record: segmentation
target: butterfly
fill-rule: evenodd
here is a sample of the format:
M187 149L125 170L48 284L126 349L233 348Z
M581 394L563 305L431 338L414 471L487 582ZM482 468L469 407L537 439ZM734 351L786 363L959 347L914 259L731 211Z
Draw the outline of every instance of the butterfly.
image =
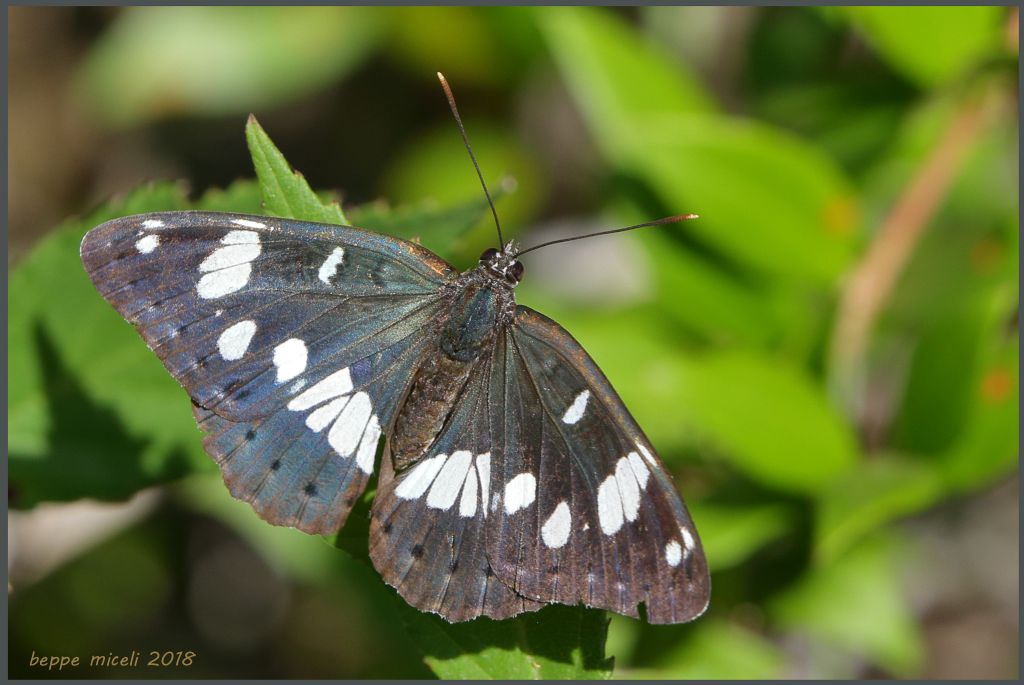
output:
M92 229L83 239L80 256L97 290L139 333L190 396L207 452L217 461L230 494L249 503L264 520L316 535L339 531L380 463L369 531L369 556L381 576L411 605L456 623L482 616L503 619L553 603L582 604L636 617L641 603L651 624L691 621L705 611L711 594L707 564L694 523L657 453L597 365L574 338L554 321L516 302L514 290L525 274L520 251L512 240L482 253L477 266L462 273L419 244L356 228L264 216L178 210L117 218ZM464 131L448 87L444 86L464 138Z

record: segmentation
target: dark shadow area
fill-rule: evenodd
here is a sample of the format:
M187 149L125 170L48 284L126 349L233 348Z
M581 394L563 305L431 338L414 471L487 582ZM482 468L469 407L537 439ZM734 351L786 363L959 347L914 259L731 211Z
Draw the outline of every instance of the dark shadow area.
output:
M32 329L41 371L50 426L47 435L47 452L41 456L9 454L9 505L13 508L29 508L43 501L68 501L86 497L104 500L124 500L146 486L183 476L190 471L189 461L182 448L176 448L164 458L158 471L144 471L139 457L147 447L147 440L129 434L112 410L96 403L61 358L50 334L37 320Z

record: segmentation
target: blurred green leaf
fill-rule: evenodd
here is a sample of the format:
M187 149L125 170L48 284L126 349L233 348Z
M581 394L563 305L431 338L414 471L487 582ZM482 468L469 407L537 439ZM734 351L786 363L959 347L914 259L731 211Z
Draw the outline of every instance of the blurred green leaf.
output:
M613 661L605 656L604 649L608 620L605 612L579 607L552 605L534 613L530 613L500 622L484 618L461 624L448 624L438 617L406 607L403 613L408 628L420 646L431 669L442 679L559 679L564 680L609 678Z
M835 163L816 148L780 130L750 121L742 121L715 115L678 64L667 55L639 45L639 36L599 10L562 9L538 14L557 63L601 149L614 165L646 181L671 211L700 213L701 220L688 222L682 229L745 265L786 280L835 281L851 258L856 208L853 190Z
M375 45L380 33L374 12L361 7L136 7L123 9L87 57L78 78L78 93L105 122L115 126L131 126L150 119L182 114L223 115L278 105L328 85L356 66Z
M868 534L897 518L921 511L933 505L943 494L942 478L934 464L928 461L895 454L881 454L866 460L845 477L836 481L820 493L816 510L815 557L819 562L828 563L834 561Z
M835 8L831 11L844 15L860 29L877 51L897 69L923 87L939 86L965 74L969 68L1000 50L1000 21L1006 14L1006 10L1000 6L929 7L862 6Z
M782 504L742 505L726 505L697 500L688 503L689 510L700 534L705 554L712 572L728 569L741 563L768 543L786 533L792 522L792 516Z
M256 120L254 116L250 116L245 129L246 137L259 183L265 210L272 215L340 225L348 224L339 204L335 203L326 204L313 192L308 183L300 173L292 170L287 161Z
M612 159L635 154L637 149L646 145L647 135L636 125L641 122L666 127L680 114L712 111L714 105L695 76L683 64L676 62L668 51L647 40L605 8L563 7L544 7L534 9L537 22L559 69L586 117L598 144Z
M475 266L479 257L474 238L483 216L490 220L489 206L482 192L479 198L453 206L440 206L434 201L424 201L417 204L394 207L382 202L373 203L352 208L349 213L352 225L419 242L447 260L463 267ZM511 184L503 184L491 192L496 204L509 190ZM494 225L489 223L484 226L486 235L493 242Z
M877 534L832 562L815 568L791 590L773 600L769 606L770 613L783 629L800 634L807 640L828 642L855 655L866 657L899 677L909 675L920 669L924 656L924 645L898 574L897 551L903 548L897 541Z
M394 203L414 204L426 201L451 206L482 197L482 191L455 125L451 123L430 131L410 144L393 164L385 180L385 195ZM507 193L497 208L507 238L532 218L540 205L546 198L547 184L534 155L505 129L473 116L471 112L461 112L467 122L467 133L489 189L515 187L516 193ZM491 217L482 217L473 234L476 247L493 244L495 232Z
M207 191L195 204L195 208L200 210L258 214L263 214L263 202L260 187L256 181L247 179L235 181L226 189L213 188Z
M693 359L677 389L678 419L690 425L697 435L710 441L740 470L761 483L787 491L814 493L846 472L857 460L856 444L848 426L829 404L822 390L802 372L783 361L743 352L720 352Z
M939 463L945 484L952 492L961 493L985 486L1019 468L1019 340L1016 325L1009 329L1009 321L1017 312L1019 294L1016 284L1007 284L993 294L983 343L978 352L979 362L972 386L969 391L972 402L961 436L940 458Z
M694 626L694 635L680 648L672 651L658 662L659 669L641 669L625 670L615 676L625 679L707 680L736 680L741 679L760 680L782 678L785 670L785 656L772 642L745 628L719 619L702 621L699 626Z
M752 121L693 116L679 117L669 126L654 127L641 120L632 125L645 131L644 144L620 164L648 182L668 207L700 213L701 219L685 223L683 229L743 264L784 281L807 281L832 285L852 258L856 205L854 192L834 162L814 147L781 131Z
M28 507L45 500L70 500L88 496L104 500L124 499L143 487L175 478L195 469L213 468L203 453L186 395L132 330L96 292L80 262L78 247L86 230L115 217L151 211L186 208L182 187L172 184L160 184L138 190L116 204L99 209L88 217L70 221L44 239L9 275L8 318L8 431L10 502L14 507Z

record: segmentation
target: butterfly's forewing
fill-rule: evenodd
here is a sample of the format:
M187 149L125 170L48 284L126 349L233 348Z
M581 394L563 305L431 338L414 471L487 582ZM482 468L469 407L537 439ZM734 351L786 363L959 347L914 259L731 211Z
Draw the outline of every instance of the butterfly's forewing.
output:
M638 604L644 602L651 623L675 623L693 619L705 610L711 590L707 566L694 525L672 482L653 449L608 382L581 346L558 324L525 307L518 307L516 318L498 349L491 382L492 484L495 496L487 523L487 556L498 577L520 594L543 602L582 603L636 617Z
M543 605L519 595L495 576L486 555L487 506L491 490L490 419L488 405L489 353L470 378L441 434L422 460L396 477L385 449L378 489L373 505L370 533L370 556L379 572L410 604L422 610L438 613L450 621L465 621L482 615L500 620Z
M193 399L200 424L208 431L207 448L218 460L233 494L249 501L269 521L316 533L338 529L371 470L380 429L388 424L420 352L430 340L431 323L441 308L437 289L457 274L450 266L420 246L361 230L273 218L202 212L177 212L128 217L108 222L88 233L82 243L82 259L97 289L139 332Z

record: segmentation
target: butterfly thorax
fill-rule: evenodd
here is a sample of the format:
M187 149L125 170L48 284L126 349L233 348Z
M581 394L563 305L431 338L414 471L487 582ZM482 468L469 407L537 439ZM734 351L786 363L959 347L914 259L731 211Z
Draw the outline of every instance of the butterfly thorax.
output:
M514 283L492 263L482 261L480 266L465 273L441 294L447 301L447 319L440 325L436 335L436 342L429 347L412 381L405 400L397 413L390 449L396 470L402 470L421 460L440 433L473 369L486 355L499 331L511 322L515 312Z

